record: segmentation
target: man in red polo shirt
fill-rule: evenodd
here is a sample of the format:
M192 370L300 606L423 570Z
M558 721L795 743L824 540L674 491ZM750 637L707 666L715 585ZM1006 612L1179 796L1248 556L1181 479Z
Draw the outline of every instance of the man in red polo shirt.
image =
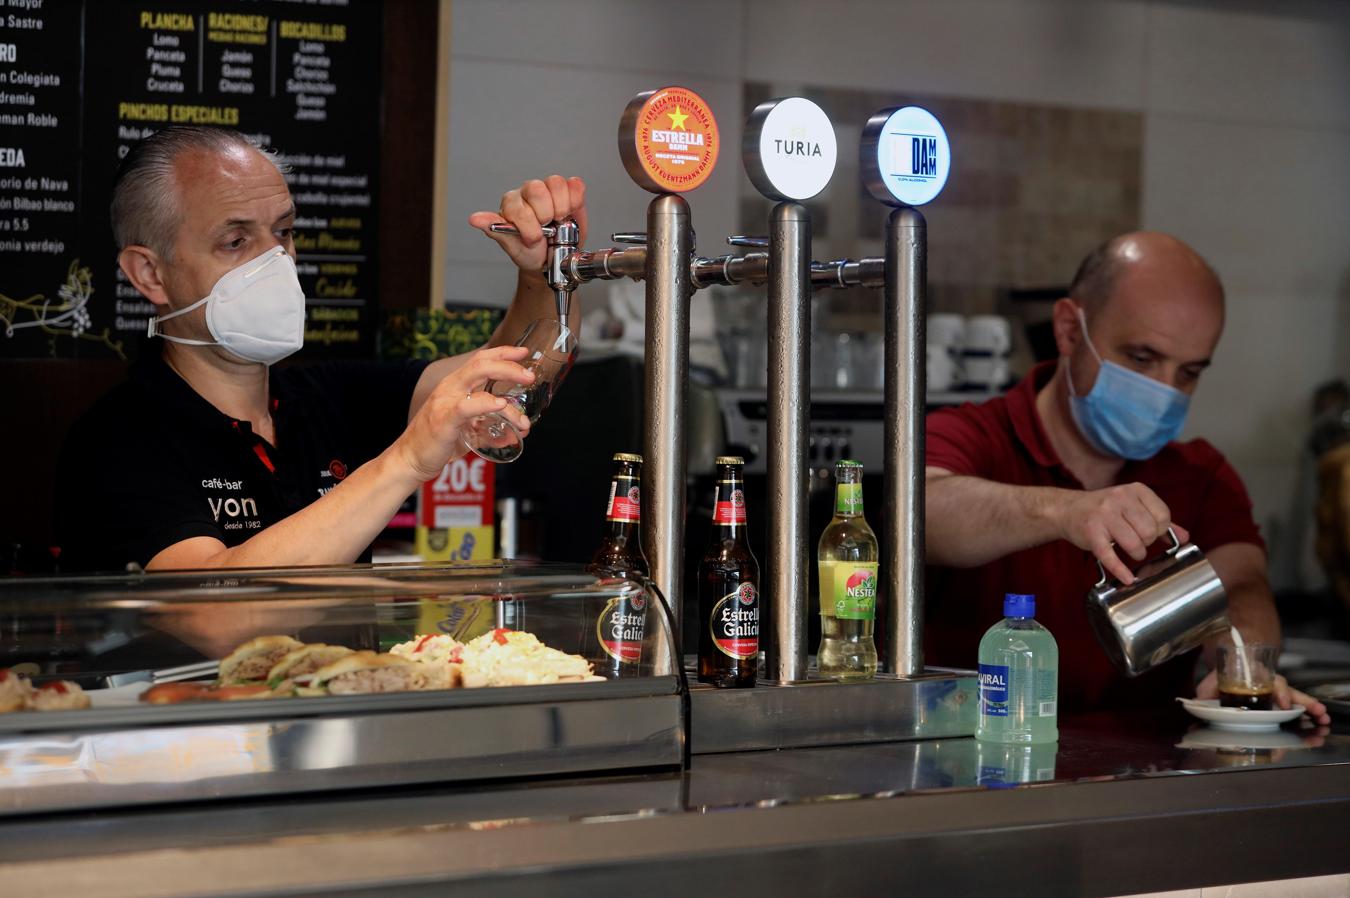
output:
M1055 303L1053 322L1059 360L1040 364L1004 398L935 412L927 419L926 500L928 587L926 650L930 663L973 667L981 634L1001 617L1003 595L1009 592L1037 594L1037 618L1055 635L1060 649L1060 702L1068 711L1163 703L1178 695L1218 696L1212 671L1196 688L1193 653L1131 680L1118 674L1097 644L1084 609L1084 596L1099 578L1096 561L1126 585L1134 580L1129 564L1159 554L1169 526L1203 550L1226 587L1232 620L1249 642L1280 643L1280 627L1266 573L1266 554L1242 480L1217 450L1203 439L1176 443L1191 396L1219 341L1224 319L1224 295L1216 274L1189 246L1165 234L1142 232L1123 235L1096 249L1081 265L1067 296ZM1330 722L1323 705L1279 680L1276 697L1282 708L1297 700L1319 722Z

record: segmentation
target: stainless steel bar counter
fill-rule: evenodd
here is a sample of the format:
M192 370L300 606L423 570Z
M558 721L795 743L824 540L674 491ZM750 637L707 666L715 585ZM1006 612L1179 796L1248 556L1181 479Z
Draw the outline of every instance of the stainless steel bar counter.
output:
M6 895L309 895L454 894L561 896L639 892L644 895L972 894L997 889L1001 895L1112 895L1350 872L1350 724L1248 736L1203 728L1175 709L1063 719L1057 752L1004 755L968 738L694 756L688 770L448 787L338 791L286 798L14 818L0 823L0 879Z

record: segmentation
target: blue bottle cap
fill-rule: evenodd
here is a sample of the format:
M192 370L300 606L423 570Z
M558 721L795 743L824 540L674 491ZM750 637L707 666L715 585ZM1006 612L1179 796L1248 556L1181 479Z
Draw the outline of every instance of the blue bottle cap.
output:
M1004 616L1010 618L1035 618L1035 596L1028 594L1016 594L1010 593L1005 595L1003 610Z

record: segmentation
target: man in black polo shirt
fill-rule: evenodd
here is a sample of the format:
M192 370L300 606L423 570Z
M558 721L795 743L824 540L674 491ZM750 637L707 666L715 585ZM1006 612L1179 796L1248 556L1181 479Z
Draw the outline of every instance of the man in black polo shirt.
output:
M132 285L158 308L151 330L166 342L133 366L130 379L102 398L72 430L62 454L57 501L58 536L71 569L119 570L132 563L152 570L341 563L367 558L369 544L418 485L438 475L447 460L464 453L459 431L474 416L500 410L528 429L518 410L482 389L490 379L529 383L533 376L519 364L527 352L509 345L532 319L555 315L553 295L540 275L546 250L540 223L569 216L585 226L584 185L578 178L528 182L503 196L499 213L477 212L469 220L499 243L519 268L517 293L487 348L434 362L330 364L272 369L271 365L301 347L305 307L294 266L294 204L278 164L235 131L172 126L137 144L121 166L111 213L121 268ZM519 239L491 234L487 226L505 220L521 231Z

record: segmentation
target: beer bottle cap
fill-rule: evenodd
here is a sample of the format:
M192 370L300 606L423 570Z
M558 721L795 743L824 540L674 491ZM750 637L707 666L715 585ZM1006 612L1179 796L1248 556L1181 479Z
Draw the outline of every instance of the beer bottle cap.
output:
M743 457L735 456L718 456L715 460L715 465L744 465L744 461Z
M643 458L641 455L632 453L621 453L623 452L614 454L613 461L626 462L643 463Z

